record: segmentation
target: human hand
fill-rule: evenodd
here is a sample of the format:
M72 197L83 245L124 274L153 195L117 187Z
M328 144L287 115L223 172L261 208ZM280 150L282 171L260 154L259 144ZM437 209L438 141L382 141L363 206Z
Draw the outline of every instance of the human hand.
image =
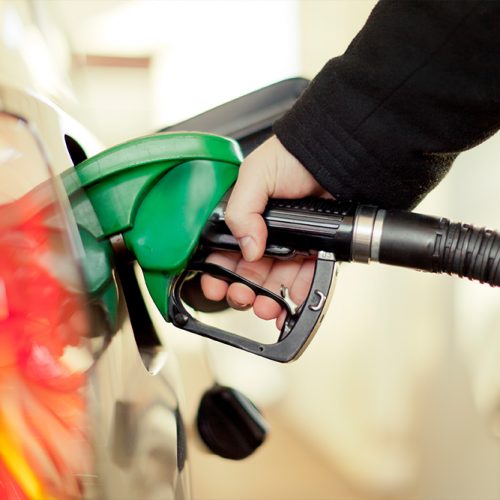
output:
M276 136L272 136L244 160L240 167L239 174L228 203L225 218L227 225L239 242L243 257L228 253L212 253L206 261L223 266L278 294L282 285L289 289L291 299L298 304L303 302L309 289L314 269L314 262L310 259L287 261L280 261L269 258L263 258L267 236L267 228L262 216L269 198L281 198L296 199L308 196L327 196L326 192L298 160L284 148ZM285 318L285 313L278 304L268 297L256 296L254 292L244 285L237 283L229 285L208 275L203 275L201 281L203 293L210 300L221 300L225 297L233 308L242 310L253 306L256 316L268 320L276 318L280 329Z

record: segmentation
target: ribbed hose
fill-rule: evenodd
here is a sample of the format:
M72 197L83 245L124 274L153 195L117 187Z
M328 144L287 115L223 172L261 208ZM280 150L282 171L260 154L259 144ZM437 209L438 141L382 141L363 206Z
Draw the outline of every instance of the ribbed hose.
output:
M446 220L442 220L445 224L442 235L439 235L438 253L435 259L436 268L434 272L453 274L493 286L500 286L500 237L496 231L484 228L476 228L472 225L459 223L451 223Z
M383 224L380 247L379 261L383 263L423 270L438 273L448 273L496 286L500 286L500 236L496 231L460 223L451 223L446 219L427 216L414 213L399 211L388 211Z

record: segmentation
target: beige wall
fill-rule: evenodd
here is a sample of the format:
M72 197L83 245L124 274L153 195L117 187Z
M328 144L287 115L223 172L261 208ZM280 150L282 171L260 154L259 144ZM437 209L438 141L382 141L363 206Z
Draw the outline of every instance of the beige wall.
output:
M148 67L124 67L86 66L74 65L71 74L74 90L79 100L73 105L73 109L82 123L91 130L107 147L152 131L153 100L151 96L151 76Z
M372 0L301 0L300 5L300 37L301 43L300 48L302 72L305 77L312 78L330 58L340 55L344 52L355 35L362 27L376 2Z

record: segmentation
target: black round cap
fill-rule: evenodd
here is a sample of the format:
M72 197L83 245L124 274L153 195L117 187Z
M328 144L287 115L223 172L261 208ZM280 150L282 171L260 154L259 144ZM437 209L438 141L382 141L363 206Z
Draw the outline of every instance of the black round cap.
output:
M200 403L197 416L197 425L200 436L210 450L214 453L224 458L236 460L243 459L250 455L264 442L268 430L268 426L262 415L252 402L240 392L232 388L216 385L204 393Z

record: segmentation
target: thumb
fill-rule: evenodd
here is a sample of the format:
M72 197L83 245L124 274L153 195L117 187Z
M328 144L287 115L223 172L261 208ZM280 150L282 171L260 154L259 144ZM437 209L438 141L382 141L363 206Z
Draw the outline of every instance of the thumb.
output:
M225 217L226 223L233 234L238 240L244 259L248 261L255 261L260 259L264 253L267 236L267 228L262 216L269 198L269 191L264 173L260 172L259 161L253 161L252 154L241 165L239 174L228 203Z

